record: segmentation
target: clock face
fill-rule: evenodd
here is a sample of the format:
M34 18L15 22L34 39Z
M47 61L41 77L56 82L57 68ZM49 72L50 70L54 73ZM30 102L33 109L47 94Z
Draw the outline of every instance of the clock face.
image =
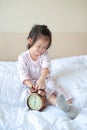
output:
M27 101L29 107L34 110L40 110L42 105L42 101L39 95L35 94L33 94L30 96L29 97Z

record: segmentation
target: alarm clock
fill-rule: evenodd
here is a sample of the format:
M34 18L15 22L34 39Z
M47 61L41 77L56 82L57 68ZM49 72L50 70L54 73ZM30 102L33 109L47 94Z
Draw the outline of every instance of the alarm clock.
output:
M47 101L46 96L42 96L37 93L32 93L27 99L27 104L30 109L39 111L40 110L41 110L46 107L46 105Z

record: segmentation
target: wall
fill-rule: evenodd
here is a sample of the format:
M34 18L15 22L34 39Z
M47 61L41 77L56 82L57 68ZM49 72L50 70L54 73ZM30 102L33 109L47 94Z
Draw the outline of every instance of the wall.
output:
M32 0L14 0L16 1L10 0L0 0L0 57L1 61L6 59L11 60L11 59L16 60L18 54L25 50L25 44L27 43L26 39L27 35L33 24L44 24L48 25L48 26L52 32L53 36L53 42L52 46L49 51L51 55L52 58L61 57L63 57L77 55L87 54L87 19L86 15L87 11L87 0L36 0L38 1ZM4 51L5 49L5 55L4 53L3 49Z
M0 0L0 32L28 32L31 26L36 23L41 24L47 24L52 31L53 32L87 32L87 0Z

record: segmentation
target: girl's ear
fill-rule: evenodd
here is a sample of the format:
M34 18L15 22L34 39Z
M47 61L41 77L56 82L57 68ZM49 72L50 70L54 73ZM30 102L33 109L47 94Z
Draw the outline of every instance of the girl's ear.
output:
M32 45L30 44L32 44L32 39L30 38L28 38L28 44Z

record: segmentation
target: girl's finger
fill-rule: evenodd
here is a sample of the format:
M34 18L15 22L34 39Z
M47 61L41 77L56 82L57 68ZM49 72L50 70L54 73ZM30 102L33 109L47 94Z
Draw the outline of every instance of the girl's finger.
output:
M36 91L37 90L39 86L37 84L35 87Z

